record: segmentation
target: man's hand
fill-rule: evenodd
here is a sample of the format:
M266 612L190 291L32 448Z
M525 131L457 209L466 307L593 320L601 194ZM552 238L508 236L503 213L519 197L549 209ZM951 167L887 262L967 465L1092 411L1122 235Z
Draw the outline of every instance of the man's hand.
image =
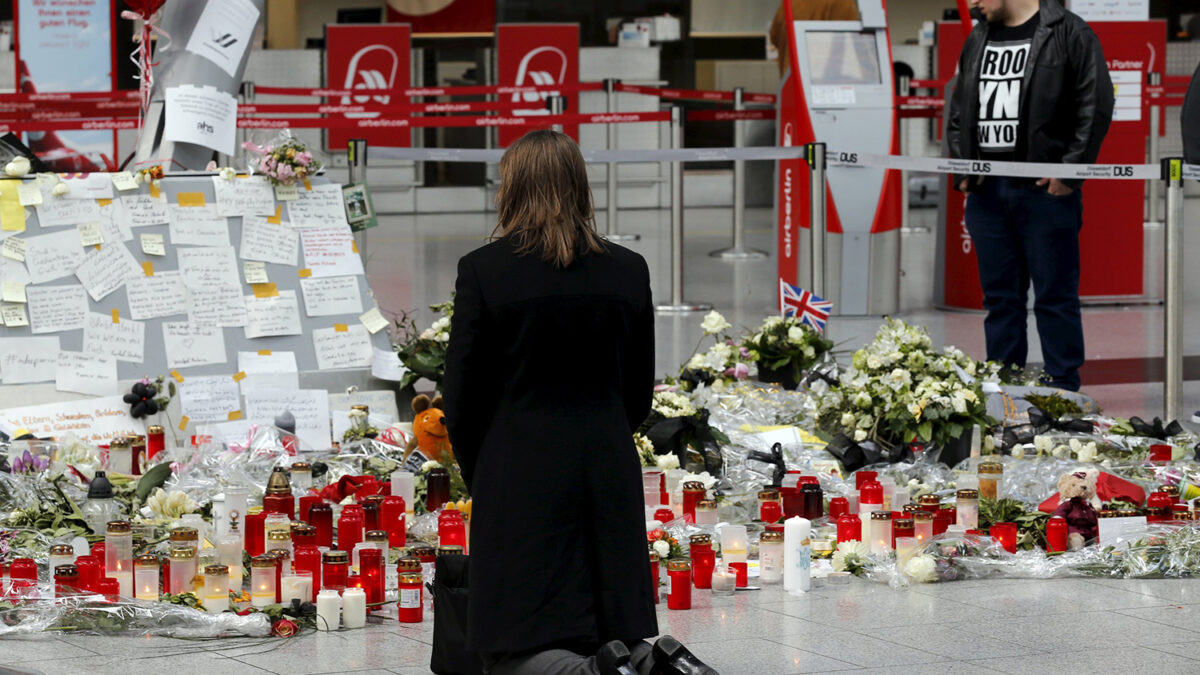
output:
M1071 194L1073 189L1068 187L1057 178L1043 178L1035 184L1040 187L1047 186L1047 192L1054 196L1065 196Z

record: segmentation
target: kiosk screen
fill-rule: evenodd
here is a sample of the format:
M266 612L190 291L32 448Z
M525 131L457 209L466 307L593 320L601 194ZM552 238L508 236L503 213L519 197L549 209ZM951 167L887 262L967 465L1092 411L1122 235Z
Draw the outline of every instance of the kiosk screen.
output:
M808 57L814 85L878 85L882 83L875 33L870 32L810 31L806 35Z

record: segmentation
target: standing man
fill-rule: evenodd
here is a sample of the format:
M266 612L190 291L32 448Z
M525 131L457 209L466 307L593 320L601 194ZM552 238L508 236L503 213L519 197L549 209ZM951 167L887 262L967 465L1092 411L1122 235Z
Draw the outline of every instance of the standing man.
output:
M1055 0L970 0L972 11L983 19L968 37L959 60L959 83L950 101L948 140L951 156L959 159L1075 164L1094 164L1112 118L1115 96L1098 37L1081 18L1063 9ZM1052 385L1077 392L1081 382L1078 372L1085 356L1079 294L1080 262L1078 234L1082 226L1081 180L956 176L957 189L969 193L965 210L966 226L975 245L986 311L985 330L988 359L1023 368L1027 357L1027 294L1032 280L1035 297L1034 310L1047 374Z

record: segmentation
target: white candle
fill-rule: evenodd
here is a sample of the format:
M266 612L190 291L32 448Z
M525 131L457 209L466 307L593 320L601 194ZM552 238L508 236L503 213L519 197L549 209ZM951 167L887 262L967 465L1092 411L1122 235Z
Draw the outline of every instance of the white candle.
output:
M711 587L713 594L718 595L728 595L733 594L736 588L736 575L734 571L724 566L715 568L712 576Z
M304 602L308 602L311 597L312 581L311 573L301 574L295 573L281 577L281 600L284 605L289 605L294 597Z
M343 622L344 626L349 629L363 628L365 624L366 610L366 602L365 591L360 588L348 588L343 591L342 600Z
M317 615L316 626L318 630L325 631L337 630L340 625L340 611L342 599L336 590L330 589L323 589L318 592L317 601Z
M784 590L789 593L802 592L809 592L811 585L811 552L809 539L811 531L811 522L807 519L793 517L785 521L784 542L784 567L783 574Z
M119 594L123 597L134 597L133 571L119 569L114 571L109 571L106 576L117 579L119 584Z
M898 563L901 568L916 554L918 546L918 541L916 537L898 537L896 540L896 550Z
M415 476L410 472L402 470L396 470L391 475L391 492L393 496L399 496L405 500L406 514L414 514L414 508Z
M721 551L722 559L725 564L732 562L747 562L748 541L746 527L742 525L727 525L720 528Z
M159 569L156 567L152 568L146 567L137 567L135 570L135 598L141 600L150 600L155 601L159 600Z

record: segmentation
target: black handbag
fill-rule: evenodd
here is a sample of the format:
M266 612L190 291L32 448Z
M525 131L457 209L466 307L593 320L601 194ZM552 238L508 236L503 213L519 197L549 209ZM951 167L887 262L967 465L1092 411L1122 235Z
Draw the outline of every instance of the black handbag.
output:
M435 578L430 588L433 597L434 623L433 645L430 666L431 671L440 675L483 675L483 661L479 654L468 651L466 645L468 601L468 571L469 557L464 555L438 555L435 564Z

